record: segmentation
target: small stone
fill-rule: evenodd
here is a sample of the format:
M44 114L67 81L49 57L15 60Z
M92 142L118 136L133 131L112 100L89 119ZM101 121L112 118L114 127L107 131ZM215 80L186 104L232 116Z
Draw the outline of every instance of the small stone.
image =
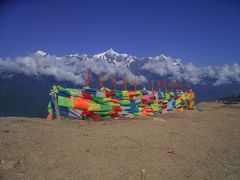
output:
M91 151L88 149L84 151L89 152Z
M167 153L175 154L175 151L172 149L168 149Z
M139 172L141 172L141 176L145 176L143 175L147 172L145 171L147 170L143 169Z
M2 131L5 133L11 132L8 130L9 129Z

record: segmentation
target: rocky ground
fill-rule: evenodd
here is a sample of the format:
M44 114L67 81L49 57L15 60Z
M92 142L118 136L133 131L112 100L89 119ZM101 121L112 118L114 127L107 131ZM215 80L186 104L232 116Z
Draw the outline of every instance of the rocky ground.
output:
M15 117L4 117L0 118L0 179L85 179L89 180L104 179L149 179L153 180L166 179L240 179L240 105L225 105L218 103L202 103L198 106L198 110L190 111L165 113L159 116L139 118L132 118L103 121L75 121L77 120L48 121L44 119Z

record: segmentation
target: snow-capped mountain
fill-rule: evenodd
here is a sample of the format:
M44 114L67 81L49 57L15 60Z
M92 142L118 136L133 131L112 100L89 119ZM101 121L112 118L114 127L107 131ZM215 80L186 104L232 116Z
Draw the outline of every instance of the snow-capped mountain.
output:
M101 59L107 60L109 56L112 57L110 56L115 57L121 55L117 52L115 52L112 48L106 51L93 56L93 57ZM128 55L126 54L125 54L126 56Z
M137 59L137 57L126 54L122 54L115 51L112 48L104 52L94 55L93 56L94 59L100 59L104 60L108 63L111 63L115 65L121 65L127 67L129 67L130 64Z
M62 59L70 59L68 60L70 61L65 63L71 65L75 65L76 63L76 61L89 60L97 60L95 61L101 60L107 63L109 63L113 65L120 66L129 67L129 65L133 62L138 59L136 56L132 56L125 53L124 54L116 52L112 48L106 51L95 55L81 54L77 53L73 54L71 54L61 57L57 57L55 58L59 60ZM49 54L41 50L39 50L34 53L32 55L44 57L51 54Z
M63 57L56 57L58 60L66 58L70 60L69 61L64 63L71 65L75 65L76 63L76 61L89 60L103 61L110 64L117 66L123 66L129 68L130 65L137 60L141 60L144 59L146 63L147 62L155 63L159 63L167 61L171 61L173 65L181 65L181 60L179 59L172 59L171 57L163 55L162 53L161 55L154 57L150 57L142 58L126 54L127 53L119 53L115 51L112 48L106 51L95 55L81 54L78 53L72 54L67 55ZM41 50L39 50L35 52L34 55L39 56L45 57L45 56L49 55L49 54Z
M47 54L47 53L41 50L39 50L34 53L34 54L38 56L46 56Z
M106 51L95 55L79 54L77 53L64 56L70 59L86 60L88 59L101 60L106 61L104 62L109 63L118 66L124 66L129 68L130 65L137 60L144 60L145 62L154 63L159 63L163 62L168 61L172 63L172 65L181 66L181 60L179 59L174 59L168 56L166 56L162 54L158 56L152 57L145 57L145 58L129 55L125 53L119 53L115 51L112 48Z
M174 59L169 56L165 56L164 54L159 55L161 56L149 57L149 61L152 63L159 63L163 62L168 61L172 63L172 65L179 66L183 65L182 64L180 59Z

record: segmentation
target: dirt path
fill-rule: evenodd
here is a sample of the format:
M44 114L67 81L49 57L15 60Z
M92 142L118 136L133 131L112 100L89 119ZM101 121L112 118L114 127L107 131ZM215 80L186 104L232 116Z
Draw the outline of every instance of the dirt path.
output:
M187 111L178 113L173 112L164 114L160 116L141 118L97 122L67 121L47 121L43 119L17 118L0 118L0 179L85 179L89 180L104 179L157 179L240 179L240 107L235 106L231 107L213 103L204 103L199 106L204 111Z

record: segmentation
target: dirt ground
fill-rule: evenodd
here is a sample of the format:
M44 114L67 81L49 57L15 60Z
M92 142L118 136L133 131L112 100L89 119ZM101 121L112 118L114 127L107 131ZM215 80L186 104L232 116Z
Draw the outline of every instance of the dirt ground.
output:
M148 179L152 180L167 179L240 179L240 105L225 105L214 103L201 103L198 107L200 110L166 113L159 116L128 119L122 119L103 121L87 121L67 120L59 121L55 120L51 121L36 118L6 117L0 118L0 179L84 179L89 180L104 179L133 179Z

